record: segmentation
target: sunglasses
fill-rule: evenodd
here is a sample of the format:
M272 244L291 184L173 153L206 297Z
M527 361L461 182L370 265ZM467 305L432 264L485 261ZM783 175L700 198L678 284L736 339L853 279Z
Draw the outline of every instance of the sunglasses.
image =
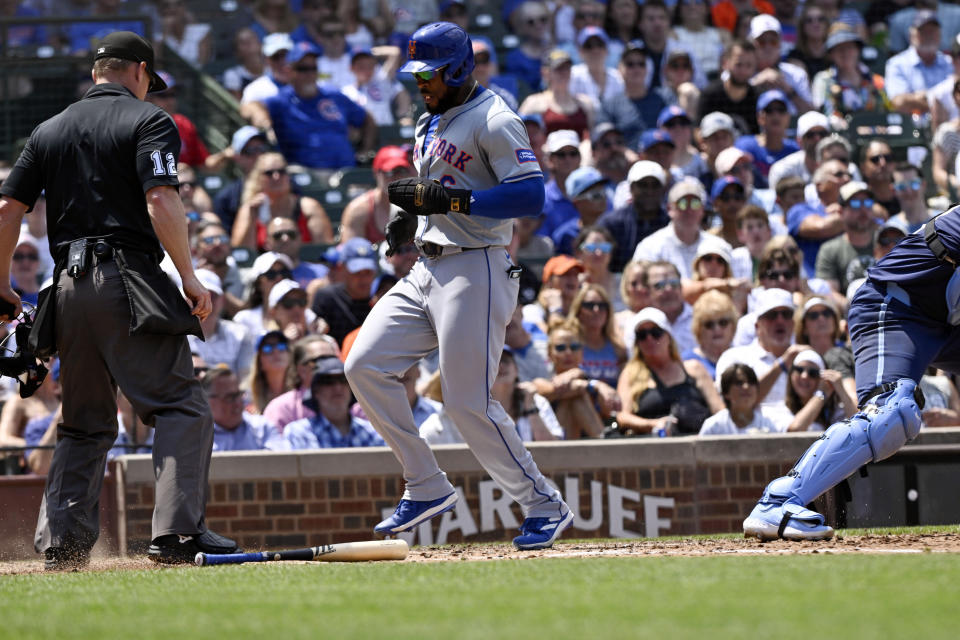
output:
M678 278L670 278L649 285L656 290L659 291L663 290L669 287L674 289L679 288L681 284L681 280Z
M632 61L626 61L623 63L625 67L630 68L638 68L638 67L646 69L646 60L634 60Z
M321 355L313 358L307 359L300 362L299 365L305 365L315 367L318 363L321 360L332 357L334 357L330 355Z
M784 106L768 106L763 109L763 112L770 115L777 114L786 114L789 110Z
M608 242L594 242L590 243L585 243L579 246L582 251L593 252L610 253L612 249L612 244Z
M791 373L796 373L801 376L805 374L810 378L819 379L820 377L820 369L813 367L804 367L795 365L791 367Z
M604 301L594 301L586 302L586 301L581 304L581 309L585 309L594 312L605 311L609 310L609 304Z
M848 206L854 209L865 208L871 208L874 204L874 200L867 198L863 199L852 199L848 202Z
M823 130L812 130L807 132L803 136L804 139L809 139L816 138L821 139L826 137L830 134Z
M893 154L876 154L878 155L869 156L870 163L879 164L882 159L886 163L891 163L894 159Z
M606 194L601 190L596 190L581 195L576 197L575 200L597 202L606 201ZM582 245L581 248L585 248Z
M275 352L285 352L289 349L287 343L279 342L277 343L269 343L265 344L260 347L260 351L265 354L269 354Z
M230 239L226 234L222 234L218 235L199 238L203 244L209 246L220 244L225 244L229 243Z
M262 275L269 279L288 278L292 277L292 273L289 269L283 268L281 269L272 269L265 271Z
M553 345L553 349L558 353L565 353L568 349L572 352L579 352L582 348L582 344L578 342L573 342L568 344L564 343L561 343Z
M835 316L831 310L825 310L821 311L809 311L804 318L812 320L816 320L822 317L827 318L832 318Z
M722 202L735 201L742 202L746 200L745 195L742 190L736 189L730 192L723 192L718 196L717 200Z
M780 309L778 310L772 310L761 316L761 318L772 321L777 319L786 320L792 320L793 316L793 311L789 309Z
M692 64L688 62L680 61L672 61L668 64L668 68L673 69L683 70L687 70L692 69Z
M651 337L655 340L659 340L666 333L661 327L654 327L647 329L640 329L635 332L636 342L642 342L648 338L646 337Z
M722 318L715 320L708 320L703 323L703 327L707 330L712 330L717 327L724 329L728 328L732 324L732 320L728 318Z
M300 298L283 298L278 302L278 306L284 309L289 310L296 308L304 308L306 305L306 301Z
M221 399L230 402L235 402L242 399L243 393L242 391L229 392L231 393L215 395L209 395L208 397L217 399Z
M676 204L677 209L681 211L693 210L702 208L703 204L701 199L696 197L680 199Z
M913 179L908 182L899 182L894 185L897 192L903 192L909 189L916 191L920 189L922 183L920 179Z
M428 82L434 79L441 71L444 67L434 70L429 70L417 72L413 73L414 78L421 81Z
M588 50L598 49L602 48L606 48L606 44L599 38L588 38L586 42L582 46L583 49Z
M674 128L683 127L689 127L692 123L687 119L680 117L667 121L664 125L664 128L670 129Z
M580 157L581 153L577 150L564 151L560 150L552 153L551 156L558 158L571 158Z
M540 25L549 23L549 16L544 15L542 16L537 16L529 17L525 19L525 23L529 26Z
M284 166L283 168L268 169L262 170L262 175L273 178L277 178L282 177L287 175L287 170Z
M316 66L312 65L307 65L305 66L296 66L292 68L294 72L299 73L312 73L310 72L316 73L318 70Z
M40 260L38 254L30 253L14 253L12 257L13 261L18 262L25 261L36 262Z
M780 270L782 271L768 270L763 275L764 279L777 281L784 280L789 280L797 277L798 272L794 270Z
M604 148L616 148L624 146L625 142L623 138L609 138L603 140L599 142L597 146Z
M298 234L294 231L290 230L281 230L283 231L278 231L271 234L272 239L276 241L288 241L296 239Z

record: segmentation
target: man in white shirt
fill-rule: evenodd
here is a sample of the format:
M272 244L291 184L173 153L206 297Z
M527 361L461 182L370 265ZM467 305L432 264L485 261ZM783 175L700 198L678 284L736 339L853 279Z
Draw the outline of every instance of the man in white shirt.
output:
M671 222L665 227L649 235L641 241L634 253L633 260L668 261L676 265L681 277L687 279L692 278L692 265L700 244L703 240L714 241L720 240L730 252L729 244L703 231L701 223L703 219L706 194L702 184L694 178L686 177L671 188L668 195L668 212Z
M210 314L201 324L204 340L191 335L187 337L192 352L198 354L210 367L225 365L241 379L245 380L252 364L255 351L253 339L245 325L221 318L224 302L224 296L220 278L209 269L196 269L197 278L211 293L212 310Z
M287 53L294 48L294 43L289 34L283 33L272 33L264 38L262 51L266 60L268 69L263 75L253 81L244 88L241 99L240 114L254 126L266 130L270 129L270 121L252 121L259 113L256 109L251 110L250 105L263 102L278 93L280 88L286 85L290 81L291 68L286 59Z

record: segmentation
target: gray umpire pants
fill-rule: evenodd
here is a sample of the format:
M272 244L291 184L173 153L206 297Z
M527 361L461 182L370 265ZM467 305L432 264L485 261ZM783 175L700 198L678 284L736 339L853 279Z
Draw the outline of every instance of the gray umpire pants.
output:
M505 270L512 264L504 248L495 247L446 255L435 259L423 259L373 307L351 348L346 363L346 375L367 416L401 462L406 483L403 499L429 501L449 495L454 489L437 462L427 442L420 435L399 377L421 358L438 348L444 408L483 467L508 495L519 503L526 517L556 517L569 512L559 493L547 483L523 444L509 415L489 394L496 376L504 342L505 330L517 302L519 280L509 278Z
M58 425L58 439L48 476L34 540L38 553L52 547L91 548L99 536L99 502L107 454L117 436L117 388L118 384L140 418L155 428L153 461L156 478L155 505L152 527L152 537L175 533L186 534L203 533L208 471L212 448L213 424L208 404L198 382L194 379L189 347L185 336L149 335L129 336L130 306L118 268L112 260L92 266L86 275L76 280L62 273L57 284L56 334L61 364L60 381L63 399L63 422Z

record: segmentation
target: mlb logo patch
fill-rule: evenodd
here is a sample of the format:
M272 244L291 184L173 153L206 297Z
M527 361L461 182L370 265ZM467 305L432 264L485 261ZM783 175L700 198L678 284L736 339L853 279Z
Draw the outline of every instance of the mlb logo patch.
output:
M531 162L535 162L537 161L536 157L534 153L531 149L516 149L516 156L519 163Z

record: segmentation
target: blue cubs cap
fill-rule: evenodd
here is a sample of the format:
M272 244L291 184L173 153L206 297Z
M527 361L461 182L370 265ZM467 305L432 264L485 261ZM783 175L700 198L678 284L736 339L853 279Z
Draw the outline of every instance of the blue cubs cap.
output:
M685 119L687 123L692 124L692 120L684 109L677 105L670 105L661 110L658 116L656 124L658 128L663 128L666 123L674 119L679 118Z
M286 62L289 64L295 64L305 57L308 56L320 57L321 53L319 49L307 41L301 41L288 51L286 58Z
M779 101L784 104L790 114L794 114L795 110L792 103L784 92L778 89L773 89L766 91L759 96L757 104L757 113L767 108L771 103Z
M745 190L743 184L734 176L727 175L719 177L713 182L710 193L711 201L717 200L718 198L728 186L733 185L739 186L741 190Z
M602 175L595 167L588 166L578 168L569 174L565 181L565 186L568 198L572 199L580 195L592 187L601 184L606 184L610 181Z
M377 271L377 267L376 254L371 243L364 238L357 237L349 240L342 245L340 249L340 259L344 264L349 273L356 273L360 271L367 270Z
M660 144L667 144L674 147L676 146L670 135L667 131L660 129L648 129L642 134L640 144L640 150L645 151L654 146Z

